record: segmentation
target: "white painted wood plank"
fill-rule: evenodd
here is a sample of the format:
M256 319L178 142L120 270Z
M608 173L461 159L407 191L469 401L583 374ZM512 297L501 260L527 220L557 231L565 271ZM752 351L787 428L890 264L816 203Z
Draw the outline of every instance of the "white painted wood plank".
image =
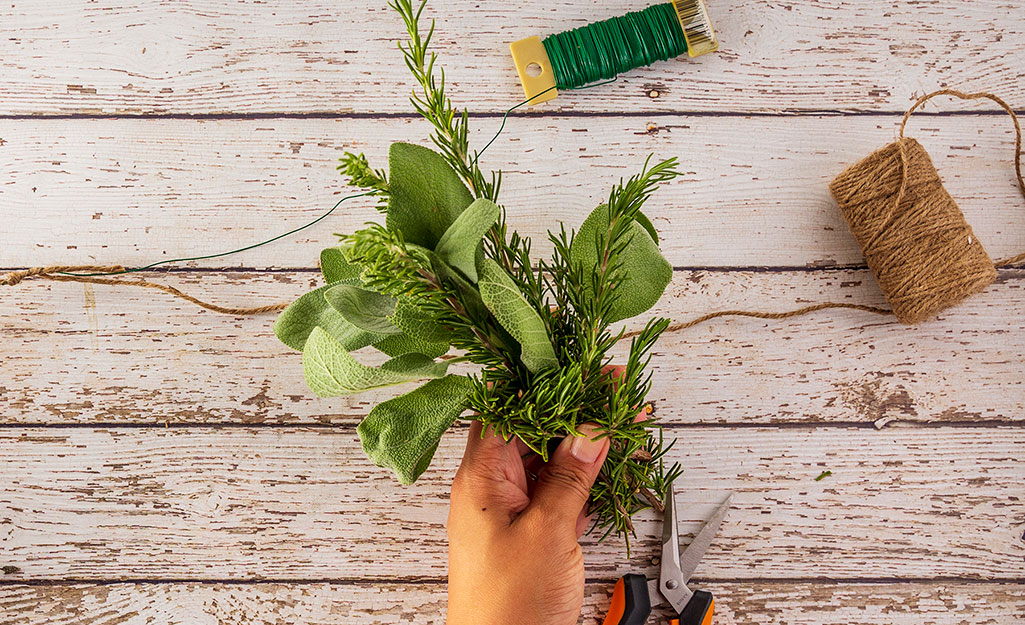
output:
M0 622L4 625L106 625L113 616L120 625L246 623L250 625L275 625L282 622L301 622L307 625L381 625L403 623L443 625L445 621L445 585L434 583L279 584L129 584L102 585L0 586ZM726 625L876 625L882 621L894 625L954 625L967 622L990 625L1016 625L1025 609L1025 591L1020 584L898 583L872 584L833 584L741 582L701 584L715 595L715 622ZM588 584L581 624L600 625L609 604L610 582ZM663 617L661 609L651 619Z
M137 266L157 260L222 252L269 238L312 220L351 191L334 169L344 150L365 151L376 166L387 167L387 146L395 140L424 140L428 131L425 122L405 120L301 120L236 121L130 120L0 120L0 170L6 174L0 189L0 211L6 243L0 250L0 268L59 263L118 263ZM898 116L732 118L671 116L620 119L514 118L481 163L505 169L503 200L509 210L511 224L534 238L538 255L550 251L545 232L561 221L577 226L620 178L636 173L649 153L661 158L678 157L686 175L661 189L645 208L662 234L664 251L674 266L823 266L864 262L826 186L837 173L894 138ZM924 141L974 229L995 258L1025 250L1024 203L1014 182L1012 129L1005 115L916 118L909 133ZM201 264L207 267L314 267L321 248L334 243L333 233L351 231L377 216L372 202L360 198L342 206L327 222L271 246ZM478 146L499 127L496 119L478 121Z
M49 2L6 2L0 10L0 114L92 114L327 112L405 112L411 83L395 44L404 34L400 19L381 2L338 1L250 3L212 0L177 3ZM1020 105L1025 71L1025 23L1009 0L933 0L926 4L873 1L803 0L788 1L709 0L709 6L721 43L721 52L696 59L684 57L628 73L615 84L562 95L544 110L609 111L659 111L904 110L918 94L943 86L999 92ZM545 2L497 3L431 3L425 15L439 19L435 46L448 70L451 94L474 111L503 111L524 97L508 53L508 43L530 35L544 36L648 6L650 2L611 0L598 5L560 0Z
M1025 382L1019 369L1025 358L1025 271L1002 271L1000 283L935 320L910 329L884 317L849 310L823 311L790 320L723 319L664 337L655 350L653 399L666 423L872 422L889 418L914 422L1021 421L1025 416ZM146 290L35 281L4 290L0 303L0 338L4 347L0 379L0 421L11 423L312 423L354 424L376 403L401 391L390 389L331 400L316 399L303 383L299 354L281 345L270 331L274 317L234 318L205 311L161 293ZM680 271L653 314L681 321L715 310L742 308L777 311L824 301L885 304L868 271L839 270L806 272ZM320 284L317 273L230 273L169 273L155 278L198 296L229 305L252 305L289 300Z
M433 466L414 487L401 487L387 472L368 464L351 428L325 429L260 428L1 429L0 505L5 565L18 567L18 579L309 579L442 578L445 574L447 491L464 444L465 428L444 438ZM1020 580L1025 546L1022 537L1025 431L1021 428L747 428L691 427L672 431L685 442L672 454L685 468L680 484L681 533L694 534L729 491L735 491L734 507L695 575L721 581L774 578L969 578L987 580ZM632 570L654 575L658 527L654 514L639 515L632 560L618 540L585 547L589 577L607 579ZM814 478L827 468L833 474L820 482Z

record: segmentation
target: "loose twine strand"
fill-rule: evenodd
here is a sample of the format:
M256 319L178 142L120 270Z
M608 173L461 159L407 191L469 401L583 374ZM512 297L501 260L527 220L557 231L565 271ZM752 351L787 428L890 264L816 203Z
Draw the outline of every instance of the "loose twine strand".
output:
M984 92L968 93L952 89L941 89L922 96L915 102L903 116L899 129L899 138L898 142L902 168L901 177L901 184L893 205L894 212L906 194L909 179L908 172L908 157L904 134L906 124L914 111L933 98L942 95L952 96L964 100L989 99L1002 108L1011 118L1016 133L1014 159L1015 172L1019 189L1025 199L1025 180L1022 173L1022 130L1016 113L1005 101L995 94ZM1025 259L1025 251L1014 256L998 260L993 263L997 267L1004 267L1015 264Z
M289 302L284 302L254 307L226 307L201 300L170 286L142 279L134 280L115 279L108 276L148 271L160 266L175 263L223 257L263 246L311 227L330 216L343 203L348 200L373 194L373 190L341 197L329 210L310 222L266 240L224 252L198 256L157 261L141 267L130 269L120 265L103 266L99 265L54 265L14 271L0 279L0 286L13 286L30 277L36 277L53 281L90 283L117 286L133 286L160 290L214 312L238 316L256 315L284 310L288 306Z
M125 267L118 265L105 266L91 265L54 265L45 267L38 267L12 272L0 279L0 285L13 286L27 278L36 277L52 281L89 283L116 286L134 286L159 290L214 312L238 316L256 315L284 310L289 304L285 302L255 307L225 307L198 299L171 286L146 280L129 280L97 276L77 275L66 275L65 272L82 272L106 274L121 274L128 271Z
M123 266L73 265L56 265L13 271L0 279L0 285L13 286L28 278L40 278L53 281L90 283L117 286L132 286L159 290L211 311L236 316L256 315L284 310L290 303L284 302L255 307L226 307L201 300L170 286L145 280L128 280L112 278L106 276L142 271L166 262L162 261L139 269L127 269ZM900 184L885 225L892 225L894 215L906 195L909 182L909 159L905 145L904 131L911 114L934 96L949 95L968 100L984 98L992 100L1011 116L1016 131L1015 168L1019 188L1025 197L1025 182L1021 173L1022 135L1020 125L1013 109L998 96L984 92L971 94L951 89L941 89L920 97L905 114L900 125L898 145L901 163ZM678 332L720 317L738 316L770 320L779 320L800 316L827 309L849 309L881 315L890 315L894 313L892 309L868 305L836 302L825 302L782 312L772 312L745 310L727 310L708 313L668 327L666 332ZM344 197L324 214L308 224L263 242L221 254L179 260L192 260L222 256L266 244L311 226L327 217L345 200L365 194ZM1025 252L997 261L996 266L1004 267L1025 260ZM634 331L622 334L624 339L636 336L639 332ZM887 229L881 227L875 237Z

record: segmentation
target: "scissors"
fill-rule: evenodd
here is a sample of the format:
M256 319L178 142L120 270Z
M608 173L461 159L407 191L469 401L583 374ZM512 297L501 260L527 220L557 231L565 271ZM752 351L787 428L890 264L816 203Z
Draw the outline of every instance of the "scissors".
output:
M669 625L711 625L714 608L714 601L711 592L688 589L687 583L713 539L729 510L732 495L721 505L686 549L681 554L676 520L677 514L673 487L671 483L666 496L661 545L661 565L659 580L648 580L642 574L626 574L615 583L610 609L602 625L644 625L650 613L652 605L670 604L677 616L669 620Z

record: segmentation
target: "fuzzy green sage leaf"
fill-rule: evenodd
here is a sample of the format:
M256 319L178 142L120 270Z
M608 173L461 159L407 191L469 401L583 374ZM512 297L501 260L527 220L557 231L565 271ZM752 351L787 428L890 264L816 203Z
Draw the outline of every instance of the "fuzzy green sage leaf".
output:
M448 344L452 333L434 320L431 316L409 300L401 297L397 303L394 314L390 317L390 321L410 337L429 342Z
M332 247L323 249L320 256L321 271L327 283L331 284L340 283L358 287L361 283L360 274L360 268L346 260L340 247Z
M558 360L544 323L537 311L528 303L511 277L493 259L484 259L479 268L479 287L482 300L498 321L521 346L521 359L526 367L533 372L558 366Z
M401 233L406 242L416 244L433 250L447 229L473 200L471 195L456 173L443 156L427 148L411 144L398 142L392 144L389 151L389 180L390 196L386 219L387 229Z
M330 288L325 292L324 296L329 305L337 311L348 321L358 328L366 331L384 335L400 334L402 330L395 326L389 319L395 311L396 305L395 298L344 284L338 284Z
M459 216L446 231L440 240L435 251L439 258L450 266L460 271L473 282L477 282L476 262L481 241L485 235L499 218L501 210L495 203L485 198L479 198L469 205Z
M273 328L276 335L284 344L296 350L302 351L308 338L315 328L319 328L338 341L348 350L355 350L369 345L381 339L381 335L371 333L356 327L330 306L323 295L332 285L327 285L306 293L286 308L276 320Z
M395 357L411 353L418 353L431 358L435 358L444 354L449 350L450 345L446 342L432 342L423 340L414 336L404 333L387 336L373 344L374 348L390 356Z
M364 365L355 360L342 344L318 327L312 331L304 346L302 359L304 375L308 386L320 397L330 397L398 384L417 379L438 378L444 375L448 362L436 362L422 354L412 353L396 357L377 367Z
M473 387L472 381L465 376L448 375L442 378L430 381L415 390L377 405L357 428L363 449L369 458L380 466L391 468L403 484L412 484L429 466L443 434L465 409L467 397Z
M672 268L662 255L647 228L635 220L629 224L634 234L619 257L622 264L621 279L616 288L616 298L611 307L607 324L636 316L650 309L659 299L672 278ZM600 261L597 250L598 237L609 230L609 212L606 205L599 205L588 217L581 226L572 243L571 256L573 262L582 264L584 268L597 267ZM590 287L589 283L585 283L585 288Z

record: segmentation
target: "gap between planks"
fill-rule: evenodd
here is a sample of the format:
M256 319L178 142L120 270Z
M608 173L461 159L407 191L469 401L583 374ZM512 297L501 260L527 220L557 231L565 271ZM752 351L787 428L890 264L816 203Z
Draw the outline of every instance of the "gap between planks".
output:
M447 585L447 577L415 576L391 578L269 578L253 579L173 577L133 578L129 577L106 579L64 577L49 579L45 578L24 580L0 579L0 587L59 587L80 585L97 586L108 586L126 584L170 585L175 584L259 586L281 585L298 586L328 585L337 586L354 586L366 584L413 585ZM731 576L727 579L723 578L694 576L691 580L696 588L704 583L727 584L756 584L770 586L785 586L799 584L812 584L820 586L840 586L854 583L865 585L912 584L931 585L936 584L981 585L1025 585L1025 576L1018 578L1002 578L995 580L954 576L923 577L919 576L865 577L818 577L806 576L785 577ZM619 577L585 577L585 584L614 584Z
M309 111L302 112L273 111L262 113L137 113L0 114L0 121L122 120L181 120L214 121L309 120L421 120L421 116L414 113ZM512 114L509 117L614 119L621 118L646 118L655 115L678 115L699 118L751 118L812 117L903 116L907 109L896 110L783 109L768 112L720 111L708 111L680 109L671 113L654 111L619 111L530 110ZM1007 115L1003 110L916 111L915 118L987 115L999 117ZM501 119L507 114L503 112L474 111L466 110L471 119ZM1018 117L1025 117L1025 109L1014 109ZM510 102L510 108L520 103Z
M1006 271L996 285L935 321L910 329L885 319L845 313L809 315L778 324L744 319L727 320L664 337L656 349L652 395L663 423L699 423L716 427L756 423L798 428L821 426L825 422L868 428L880 420L991 425L1023 421L1025 405L1019 364L1025 356L1025 328L1014 313L1025 301L1023 270ZM0 421L27 424L160 427L164 425L236 423L241 427L274 424L325 426L356 423L374 403L403 390L393 389L325 402L314 399L303 383L298 354L284 349L270 331L272 318L235 318L195 312L190 305L127 289L97 289L83 311L83 287L27 282L0 303L0 333L9 349L0 379L0 394L8 403ZM867 271L778 273L677 272L667 296L651 313L680 320L727 308L778 310L823 300L884 303ZM231 293L232 301L284 301L318 285L316 273L172 273L163 280L195 294ZM59 349L62 366L51 375L54 354ZM245 367L227 367L224 363L244 358ZM622 358L626 345L612 354Z
M115 613L118 624L141 625L156 622L178 622L175 616L187 613L190 623L204 615L210 621L267 625L295 621L298 614L309 625L335 625L342 620L353 625L395 623L443 624L445 598L442 584L373 583L335 586L330 584L308 585L268 584L264 585L204 584L157 585L153 584L70 585L57 587L11 586L0 589L0 608L17 615L13 621L0 619L0 623L26 625L107 624ZM857 625L887 622L897 625L951 625L955 623L1015 623L1025 601L1025 589L1013 584L849 584L845 585L713 583L704 587L717 596L716 620L724 625ZM599 624L609 603L611 582L590 583L586 585L582 616L584 625ZM655 612L656 621L668 618L662 607Z
M946 428L1016 428L1025 427L1025 421L1004 421L995 419L975 421L964 420L954 421L929 421L892 419L881 425L862 421L752 422L664 423L660 425L664 431L681 431L701 429L762 429L767 427L784 430L843 429L856 429L877 430L899 428L941 429ZM99 430L118 429L130 430L201 429L226 429L249 430L274 429L321 430L356 431L357 424L344 422L334 423L269 422L263 423L219 422L183 422L124 423L114 422L86 422L64 423L42 422L0 422L0 429L48 429L52 430L73 429L95 429ZM454 425L448 432L468 431L468 422Z

